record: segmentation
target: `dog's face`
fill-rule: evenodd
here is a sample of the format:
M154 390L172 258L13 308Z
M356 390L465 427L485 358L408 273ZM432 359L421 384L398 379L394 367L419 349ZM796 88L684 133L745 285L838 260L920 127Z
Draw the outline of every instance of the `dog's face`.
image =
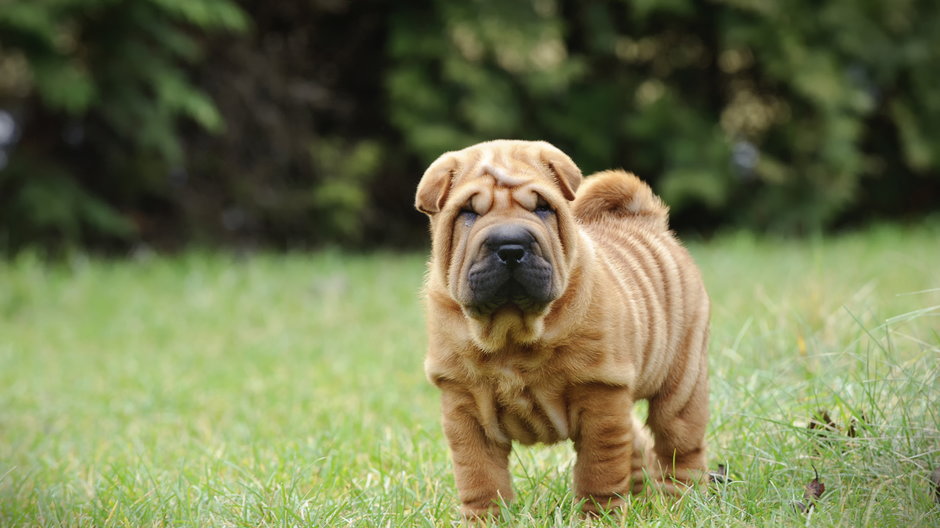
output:
M508 340L525 343L537 340L542 330L541 322L552 303L564 292L576 240L574 221L568 205L581 181L581 172L566 155L548 143L519 141L492 141L445 154L433 163L423 176L417 191L416 207L430 216L432 224L432 286L444 289L461 307L472 323L476 340L485 349L498 348Z

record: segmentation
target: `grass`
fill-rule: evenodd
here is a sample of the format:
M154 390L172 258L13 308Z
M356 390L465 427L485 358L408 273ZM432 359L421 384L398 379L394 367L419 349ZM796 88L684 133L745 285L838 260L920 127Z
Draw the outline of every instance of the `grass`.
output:
M424 326L418 295L424 269L422 255L351 256L335 253L235 256L194 252L175 257L114 261L76 257L51 265L28 254L0 264L0 526L459 526L454 484L439 423L436 390L423 378ZM505 525L684 526L938 526L940 514L927 474L940 464L940 318L940 225L886 229L797 243L734 235L689 245L704 273L714 304L711 355L711 466L726 465L731 482L692 493L679 502L638 497L622 515L584 521L577 513L570 492L571 445L515 449L512 466L519 500L505 511ZM816 468L827 490L809 515L793 510ZM826 410L841 429L819 435L805 426L818 409ZM856 437L845 433L854 418Z

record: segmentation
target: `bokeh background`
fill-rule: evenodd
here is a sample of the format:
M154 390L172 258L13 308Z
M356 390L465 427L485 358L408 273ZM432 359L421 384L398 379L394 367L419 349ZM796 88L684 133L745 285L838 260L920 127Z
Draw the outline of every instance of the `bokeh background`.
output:
M170 250L194 245L245 248L412 247L426 240L425 219L412 209L414 188L426 164L443 152L493 138L546 139L569 153L585 172L623 166L647 179L672 207L675 228L706 235L722 228L745 228L763 232L811 234L883 221L916 222L940 209L940 3L930 0L714 0L525 0L420 1L340 0L1 0L0 5L0 249L11 253L25 247Z
M439 415L439 393L420 367L427 342L420 294L428 246L427 219L413 209L414 190L426 166L443 152L494 138L546 139L569 153L585 173L622 166L644 177L672 208L672 223L698 264L711 297L709 469L727 473L726 482L678 503L637 497L621 516L597 519L593 526L804 526L915 528L940 526L940 496L931 477L940 462L940 0L0 0L0 527L186 527L385 526L462 527L451 465ZM518 496L501 526L556 527L583 523L570 483L575 451L561 443L553 448L515 449L511 466ZM816 476L828 489L810 509L805 488Z

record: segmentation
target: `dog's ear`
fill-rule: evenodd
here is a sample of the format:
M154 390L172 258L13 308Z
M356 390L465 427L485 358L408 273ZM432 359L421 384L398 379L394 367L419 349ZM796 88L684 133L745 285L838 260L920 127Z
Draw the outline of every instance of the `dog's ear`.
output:
M574 200L577 190L583 179L581 171L570 158L560 150L549 144L545 143L540 155L541 161L550 172L567 200Z
M442 209L449 193L452 181L459 166L458 157L452 153L446 153L433 162L425 172L418 184L415 201L415 208L428 215L433 215Z

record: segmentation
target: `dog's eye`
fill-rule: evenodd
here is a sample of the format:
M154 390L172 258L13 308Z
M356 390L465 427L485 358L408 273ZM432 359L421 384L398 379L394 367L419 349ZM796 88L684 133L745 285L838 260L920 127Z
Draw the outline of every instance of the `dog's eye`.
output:
M554 213L554 209L543 199L539 198L536 204L534 211L536 214L543 218L549 215Z
M469 227L480 215L474 210L468 204L460 210L460 216L464 221L465 225Z

